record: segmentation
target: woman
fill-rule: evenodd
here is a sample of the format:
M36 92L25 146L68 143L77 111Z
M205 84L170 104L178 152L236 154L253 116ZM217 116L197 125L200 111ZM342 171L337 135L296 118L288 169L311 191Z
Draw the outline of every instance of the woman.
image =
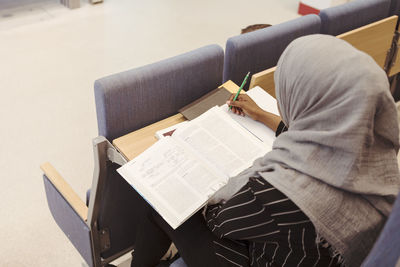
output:
M243 96L237 101L227 103L236 107L232 110L239 114L246 114L276 130L278 137L274 143L273 150L254 162L253 166L234 178L214 196L205 212L205 219L199 212L174 231L147 204L143 204L143 216L133 255L132 266L154 266L173 240L187 266L359 266L370 250L384 223L399 190L400 178L396 156L399 146L399 133L395 106L391 96L386 75L371 57L355 49L347 43L334 37L322 35L311 35L294 40L283 53L278 63L275 78L277 100L282 120L262 111L248 98Z

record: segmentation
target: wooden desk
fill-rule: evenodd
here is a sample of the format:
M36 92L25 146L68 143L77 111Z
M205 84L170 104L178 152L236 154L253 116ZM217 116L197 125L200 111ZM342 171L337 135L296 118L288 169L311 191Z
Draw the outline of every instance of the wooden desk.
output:
M158 122L152 124L140 129L118 138L113 140L113 144L118 150L127 160L131 160L144 151L158 140L154 136L156 131L169 127L186 120L180 113L177 114L172 116ZM221 86L225 87L229 92L236 93L239 87L231 81L228 81Z

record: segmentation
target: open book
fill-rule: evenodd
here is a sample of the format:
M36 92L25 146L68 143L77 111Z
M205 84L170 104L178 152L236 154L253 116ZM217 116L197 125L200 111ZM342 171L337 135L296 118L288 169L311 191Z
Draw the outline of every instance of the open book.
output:
M162 217L175 229L203 206L211 196L227 183L230 177L233 177L252 165L253 161L271 150L273 140L265 143L244 127L233 119L229 114L226 106L212 108L197 118L177 128L173 135L161 139L140 155L117 170L144 198L145 198Z

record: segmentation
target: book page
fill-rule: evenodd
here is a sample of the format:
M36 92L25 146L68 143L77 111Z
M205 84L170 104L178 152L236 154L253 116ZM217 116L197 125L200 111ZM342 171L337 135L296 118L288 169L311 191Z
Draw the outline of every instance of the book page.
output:
M236 175L248 167L250 167L255 159L262 156L270 150L267 146L235 122L226 114L219 109L219 107L214 107L194 120L190 123L179 129L174 133L173 138L177 138L190 145L192 149L200 154L212 165L226 174L231 177Z
M265 90L258 86L255 87L247 91L246 94L254 101L255 101L258 106L263 109L267 111L276 115L280 116L278 109L277 103L276 99L265 91Z
M189 151L169 137L163 138L137 157L117 170L157 211L174 229L195 212L201 208L212 194L226 183L228 178L227 176L209 169L205 164Z
M272 151L272 146L275 139L276 139L274 131L262 123L258 121L253 120L251 117L238 115L234 113L229 109L228 105L224 105L219 108L228 115L235 121L251 133L261 141L264 142Z
M243 127L253 134L258 138L264 142L272 151L272 146L275 139L275 132L268 127L262 123L254 120L248 116L241 116L234 113L229 110L228 105L224 105L219 108L222 110ZM274 98L259 86L256 86L245 93L254 101L255 101L258 106L264 110L279 116L279 113L276 99Z

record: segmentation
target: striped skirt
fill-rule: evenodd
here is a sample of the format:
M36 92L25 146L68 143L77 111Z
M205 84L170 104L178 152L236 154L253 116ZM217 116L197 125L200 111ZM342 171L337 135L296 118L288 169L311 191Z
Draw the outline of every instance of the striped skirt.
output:
M252 177L243 188L224 204L209 206L206 212L206 219L208 227L217 237L213 242L215 253L221 261L221 265L230 266L324 266L340 266L341 259L340 255L332 255L329 244L318 238L314 226L307 216L289 199L270 184L260 177Z

